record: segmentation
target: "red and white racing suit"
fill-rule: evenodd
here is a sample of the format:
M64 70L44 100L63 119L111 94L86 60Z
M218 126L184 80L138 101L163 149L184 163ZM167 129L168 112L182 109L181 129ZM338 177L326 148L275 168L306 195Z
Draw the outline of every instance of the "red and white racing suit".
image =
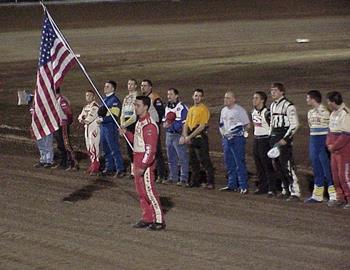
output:
M330 130L327 137L327 147L331 146L331 166L333 179L336 190L337 201L345 201L350 202L350 109L346 107L344 103L343 103L338 110L334 111L331 113L329 126Z
M162 210L158 193L156 192L155 185L155 176L154 172L156 164L155 159L159 132L156 122L151 118L149 112L145 117L139 118L135 128L135 133L127 132L126 134L128 138L133 144L134 150L133 155L135 174L135 185L139 196L141 209L142 209L142 221L149 223L162 223L164 222ZM140 176L137 172L143 169L144 174Z
M91 164L87 171L87 172L92 173L96 173L100 170L99 155L100 132L100 128L96 121L98 117L98 113L99 105L94 101L85 106L82 111L78 118L79 122L84 124L85 132L85 139L87 151L88 151Z

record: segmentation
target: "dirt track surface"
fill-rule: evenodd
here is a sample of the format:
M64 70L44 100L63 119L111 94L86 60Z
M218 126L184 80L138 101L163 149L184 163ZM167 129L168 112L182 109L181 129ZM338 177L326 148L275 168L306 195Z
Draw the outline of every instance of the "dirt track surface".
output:
M129 226L139 218L139 208L131 180L102 179L88 178L81 172L74 173L32 169L37 157L34 146L13 136L26 136L30 118L27 108L16 106L16 91L22 89L32 89L34 85L42 12L38 7L0 7L0 116L0 269L217 269L349 269L350 231L349 213L340 209L328 209L325 204L319 205L289 204L279 200L270 200L252 195L242 197L235 193L225 194L197 189L183 189L171 186L158 186L168 211L166 218L168 226L166 232L155 233L134 230ZM147 77L153 80L156 89L165 99L167 87L174 86L179 88L186 103L191 105L191 92L196 86L205 89L208 104L213 115L210 128L210 142L216 168L218 186L224 185L220 139L216 128L224 90L231 89L236 91L239 101L248 111L251 107L251 95L256 90L267 90L272 80L285 81L288 95L296 105L302 125L295 139L295 151L298 167L304 170L310 169L307 157L307 135L305 93L313 87L324 93L330 90L342 91L346 102L350 104L350 6L348 1L293 1L293 7L285 1L266 1L257 8L254 1L195 1L119 4L88 4L72 6L49 6L51 12L87 68L99 88L105 80L113 78L119 82L118 95L125 96L127 78L134 77L139 80ZM90 88L79 70L75 69L66 77L63 89L71 101L77 115L84 103L84 90ZM83 150L83 133L74 122L74 145ZM299 171L304 197L309 196L306 176ZM255 172L251 160L251 140L247 147L250 172ZM295 38L310 38L309 44L296 44ZM18 131L6 129L3 125L19 127ZM86 167L86 160L82 160L82 169Z

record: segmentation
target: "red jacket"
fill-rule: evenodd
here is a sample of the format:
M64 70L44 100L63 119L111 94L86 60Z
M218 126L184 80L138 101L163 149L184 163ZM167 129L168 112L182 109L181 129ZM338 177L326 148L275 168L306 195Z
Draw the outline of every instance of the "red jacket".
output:
M145 169L153 164L155 157L157 149L158 135L159 134L158 127L155 121L151 118L149 113L144 117L139 119L136 124L135 129L135 133L127 132L126 135L129 141L133 143L134 155L142 155L142 161L141 168Z

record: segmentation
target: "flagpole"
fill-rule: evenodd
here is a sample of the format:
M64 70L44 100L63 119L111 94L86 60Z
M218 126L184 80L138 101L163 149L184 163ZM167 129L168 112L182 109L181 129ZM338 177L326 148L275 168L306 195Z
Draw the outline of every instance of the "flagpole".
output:
M39 1L45 11L47 12L49 19L53 26L60 36L68 49L73 55L83 73L98 96L103 104L106 108L118 128L121 128L119 124L115 118L113 114L106 104L98 90L90 77L87 72L83 64L82 64L65 38L63 34L58 27L51 16L43 2ZM130 147L133 151L133 146L124 133L123 136Z

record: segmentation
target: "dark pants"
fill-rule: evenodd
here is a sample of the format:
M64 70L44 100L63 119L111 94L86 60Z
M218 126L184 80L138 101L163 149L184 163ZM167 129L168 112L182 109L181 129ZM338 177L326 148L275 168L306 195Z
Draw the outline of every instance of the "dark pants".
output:
M192 139L189 149L191 171L191 185L199 185L200 173L201 165L206 172L207 176L207 184L214 184L214 171L212 163L209 154L209 146L208 139L207 135L202 135L199 137Z
M286 191L286 195L289 196L291 195L291 191L290 188L293 187L293 179L292 170L294 165L293 163L292 148L292 144L293 143L289 142L287 144L279 147L280 152L280 156L277 158L272 160L273 164L274 167L276 171L280 172L281 176L282 184ZM278 135L271 135L270 140L270 146L272 147L279 141L283 138L283 134L282 136Z
M127 154L129 159L132 164L133 162L133 152L132 148L131 148L126 140L125 141L127 149ZM126 130L133 133L134 135L135 129L136 124L136 123L129 126L125 129L128 129Z
M54 137L56 141L57 145L57 149L59 150L58 162L61 167L66 167L72 165L71 162L72 162L69 158L68 152L66 148L64 142L64 140L62 128L61 126L59 129L54 132ZM67 128L67 132L68 138L69 140L70 130L69 126L68 125Z
M253 149L253 154L257 173L258 181L258 188L260 192L266 192L270 191L276 193L277 189L276 183L274 175L273 170L272 160L267 157L267 153L271 147L270 146L270 141L269 137L259 138L256 137L254 140Z
M166 177L165 172L165 168L164 157L162 152L161 139L160 126L159 129L159 133L157 146L156 159L156 163L157 177L163 179L167 178Z

